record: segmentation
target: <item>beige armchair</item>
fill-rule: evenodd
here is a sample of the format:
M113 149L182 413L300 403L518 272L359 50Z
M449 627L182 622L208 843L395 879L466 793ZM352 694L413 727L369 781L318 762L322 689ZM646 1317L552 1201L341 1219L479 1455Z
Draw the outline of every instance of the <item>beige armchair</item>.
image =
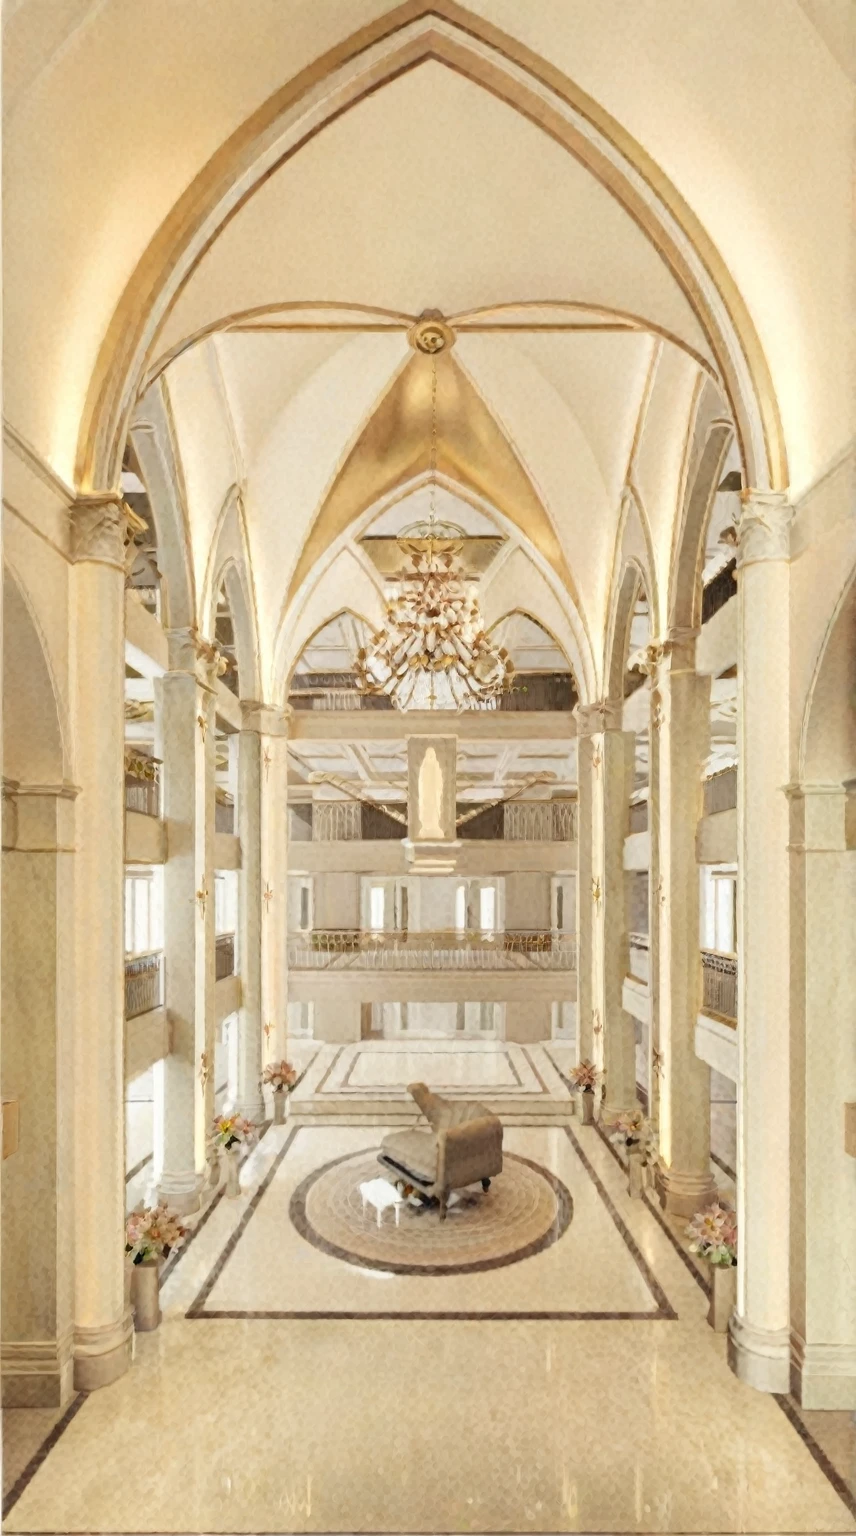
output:
M415 1128L391 1133L383 1139L379 1160L396 1182L411 1183L425 1196L438 1202L440 1220L445 1219L448 1197L451 1191L480 1181L485 1192L489 1187L491 1179L502 1171L502 1123L496 1115L476 1101L451 1101L431 1092L424 1083L408 1085L408 1090L429 1122L430 1130Z

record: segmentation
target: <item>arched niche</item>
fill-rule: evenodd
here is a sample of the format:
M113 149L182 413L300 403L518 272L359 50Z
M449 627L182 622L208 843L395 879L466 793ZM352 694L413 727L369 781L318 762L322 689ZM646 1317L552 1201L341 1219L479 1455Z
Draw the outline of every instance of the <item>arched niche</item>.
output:
M841 596L816 668L805 710L800 751L800 777L803 783L834 785L856 780L856 573L852 573L847 586Z
M47 659L47 653L22 586L6 565L3 580L3 770L5 779L26 785L60 786L66 776L67 760L54 685Z

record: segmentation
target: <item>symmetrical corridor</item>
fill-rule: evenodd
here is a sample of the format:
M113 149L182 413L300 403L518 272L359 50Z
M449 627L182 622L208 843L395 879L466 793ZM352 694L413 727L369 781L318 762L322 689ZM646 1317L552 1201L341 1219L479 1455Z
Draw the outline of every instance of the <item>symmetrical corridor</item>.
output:
M73 1403L67 1425L6 1516L9 1532L207 1531L814 1532L856 1530L856 1503L847 1493L848 1415L799 1414L789 1401L746 1391L727 1368L725 1340L707 1327L705 1280L651 1201L631 1202L616 1154L599 1130L572 1125L508 1130L507 1152L547 1171L567 1192L570 1219L558 1239L528 1258L468 1273L396 1274L330 1256L295 1230L295 1194L320 1168L374 1154L383 1126L270 1127L243 1169L241 1200L218 1199L162 1287L164 1319L158 1334L138 1336L134 1370L112 1387ZM23 1414L7 1413L7 1458L15 1459ZM417 1219L437 1232L435 1214Z

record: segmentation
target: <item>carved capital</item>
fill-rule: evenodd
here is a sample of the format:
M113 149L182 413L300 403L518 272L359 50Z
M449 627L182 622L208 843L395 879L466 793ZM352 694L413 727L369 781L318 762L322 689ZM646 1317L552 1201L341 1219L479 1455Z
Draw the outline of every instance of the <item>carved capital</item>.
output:
M170 671L185 672L194 675L205 687L214 688L217 678L226 671L228 663L216 646L202 637L195 625L168 629L167 634Z
M251 732L270 737L287 737L289 724L293 712L290 706L269 705L263 702L251 700L241 700L242 722L242 729Z
M787 561L790 557L790 530L794 515L794 509L785 492L762 492L747 490L742 494L740 515L737 524L737 569L762 561Z
M72 557L75 562L90 561L111 565L125 573L128 567L129 550L135 535L145 527L144 523L124 501L118 491L79 497L70 510Z
M577 734L581 737L588 737L608 731L621 729L622 706L619 701L601 700L586 704L578 703L573 712L577 727Z

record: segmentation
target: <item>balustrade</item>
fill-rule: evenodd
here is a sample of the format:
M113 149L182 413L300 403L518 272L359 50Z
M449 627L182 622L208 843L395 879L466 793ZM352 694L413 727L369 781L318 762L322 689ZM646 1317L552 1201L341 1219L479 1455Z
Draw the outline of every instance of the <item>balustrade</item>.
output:
M715 951L702 950L701 956L703 987L703 1010L717 1015L728 1021L737 1024L737 995L738 981L736 956L723 954Z
M215 940L215 978L219 981L227 978L235 974L235 937L233 933L218 935Z
M235 808L232 799L219 799L215 800L215 829L217 833L234 834L235 828Z
M289 941L289 964L296 969L429 970L576 970L575 938L538 930L522 930L491 933L447 931L403 932L399 931L369 932L352 929L319 930L303 935L293 935Z
M629 933L629 973L632 978L647 983L650 979L649 935L640 933Z
M163 955L160 951L126 959L124 988L125 996L125 1016L129 1019L161 1007L163 1000Z

